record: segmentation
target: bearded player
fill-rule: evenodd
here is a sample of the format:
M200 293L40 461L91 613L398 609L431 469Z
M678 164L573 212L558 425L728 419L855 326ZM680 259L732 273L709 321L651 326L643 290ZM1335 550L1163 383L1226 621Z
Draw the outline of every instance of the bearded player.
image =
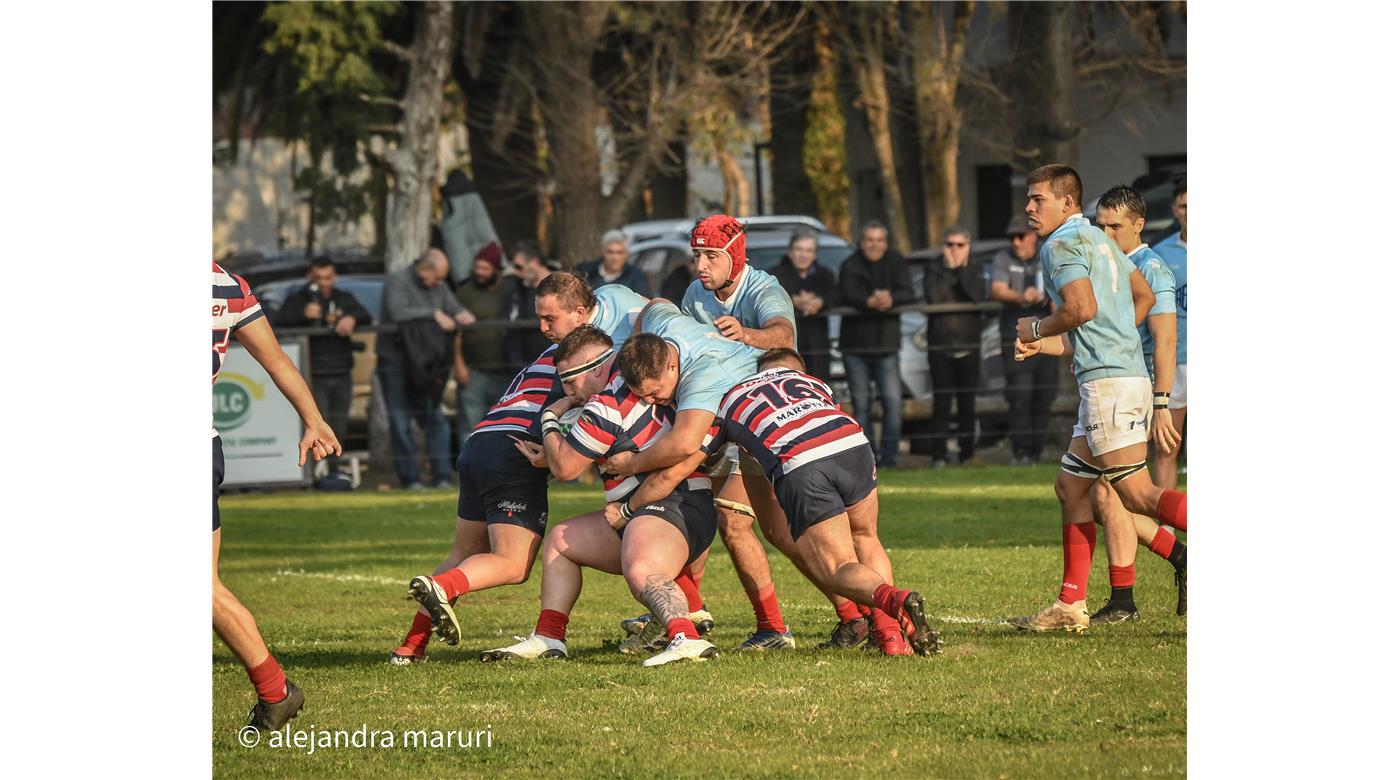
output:
M522 583L528 578L546 528L548 509L548 470L533 466L515 447L517 439L538 443L541 437L539 411L565 395L555 371L553 345L517 375L496 405L491 408L464 444L457 463L460 481L457 527L452 549L432 575L419 575L410 582L409 595L421 603L402 645L390 654L390 664L405 665L425 661L425 648L434 630L448 645L457 645L462 631L452 606L457 599L473 591ZM606 285L593 292L581 278L568 273L552 273L536 287L536 309L542 333L556 343L582 325L588 324L625 338L647 300L624 286Z
M299 444L299 466L304 466L309 451L316 461L343 452L340 443L320 413L300 371L282 351L258 301L245 280L212 263L213 382L217 382L231 337L236 339L265 370L299 415L306 430ZM259 699L250 712L250 727L271 731L279 729L303 708L303 692L287 677L267 648L251 613L220 579L221 520L219 506L219 490L225 471L222 441L216 429L212 435L213 463L212 606L213 628L245 668Z
M566 633L569 615L582 589L582 566L624 576L632 593L654 615L653 624L664 626L671 643L660 654L643 662L648 668L680 660L706 660L718 652L712 644L700 638L690 614L687 597L673 580L707 550L716 532L715 509L708 479L695 469L678 475L669 492L610 524L599 511L557 523L544 540L541 610L533 633L516 644L482 653L481 661L567 657ZM611 338L597 329L583 326L564 339L556 353L558 370L568 395L542 413L543 445L522 441L517 447L536 464L545 463L557 479L571 480L616 452L643 450L669 431L676 412L668 406L646 404L630 391L619 372ZM617 477L604 473L605 499L623 502L636 491L642 476ZM582 416L565 433L557 416L583 402Z
M1042 319L1029 317L1018 320L1015 350L1022 359L1071 353L1080 395L1078 417L1055 489L1061 505L1064 572L1058 599L1038 614L1009 620L1018 628L1035 631L1062 629L1081 632L1090 626L1085 597L1096 534L1092 497L1094 482L1104 477L1128 510L1186 530L1186 494L1154 486L1146 468L1148 424L1152 387L1147 375L1137 325L1151 307L1154 297L1145 279L1112 241L1082 215L1082 182L1072 167L1048 164L1027 176L1027 212L1032 229L1044 240L1039 251L1048 294L1056 306L1054 313Z

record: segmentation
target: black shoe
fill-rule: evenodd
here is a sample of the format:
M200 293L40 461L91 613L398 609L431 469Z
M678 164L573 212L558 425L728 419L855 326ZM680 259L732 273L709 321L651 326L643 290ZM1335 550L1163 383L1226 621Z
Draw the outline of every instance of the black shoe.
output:
M1175 577L1178 593L1178 599L1176 607L1176 616L1186 616L1187 612L1187 572L1184 566L1175 572Z
M938 633L929 628L924 608L924 598L917 592L910 592L906 597L903 603L904 610L914 628L914 633L908 639L910 645L916 654L924 656L940 654L942 646L942 641Z
M1115 624L1138 620L1140 616L1136 609L1124 609L1109 602L1097 612L1090 616L1090 625L1109 624Z
M287 695L280 701L273 703L267 702L260 699L250 711L249 726L265 731L277 731L291 719L295 717L304 705L304 694L289 678L286 682Z
M822 649L844 649L857 647L871 635L868 622L863 617L853 620L841 622L833 631L829 640L818 645Z

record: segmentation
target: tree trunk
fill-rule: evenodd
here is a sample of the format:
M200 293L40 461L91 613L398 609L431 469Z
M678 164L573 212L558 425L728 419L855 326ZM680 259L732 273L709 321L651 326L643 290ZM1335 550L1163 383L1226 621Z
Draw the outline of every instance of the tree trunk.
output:
M945 26L942 7L932 4L911 6L912 22L910 29L914 66L916 109L918 120L924 203L924 220L929 244L937 242L945 228L958 222L961 208L957 167L963 113L956 100L967 36L973 10L971 0L964 0L954 5L951 29Z
M891 242L898 252L907 253L912 250L903 198L900 189L890 122L890 101L886 85L885 62L885 16L872 5L857 8L854 17L860 32L860 50L853 63L866 119L879 166L889 224Z
M1025 171L1049 163L1076 165L1083 127L1076 118L1076 79L1074 53L1074 19L1078 10L1073 3L1061 2L1013 3L1008 6L1008 32L1012 55L1012 71L1017 76L1011 84L1017 119L1014 141L1017 148L1026 151L1018 156L1018 167Z
M750 184L741 166L728 148L722 146L717 149L716 154L724 180L724 205L725 213L737 217L746 217L750 215Z
M407 91L402 101L402 116L398 125L398 145L387 154L387 160L394 175L392 197L389 209L386 272L392 272L408 266L428 248L433 210L433 192L437 181L438 153L444 81L451 58L453 8L450 3L437 1L424 3L418 19L413 44L407 49L410 53Z

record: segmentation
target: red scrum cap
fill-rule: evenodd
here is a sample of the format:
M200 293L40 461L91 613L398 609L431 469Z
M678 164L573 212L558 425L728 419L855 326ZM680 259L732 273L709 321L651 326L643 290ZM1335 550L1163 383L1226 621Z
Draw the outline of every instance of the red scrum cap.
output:
M714 249L724 252L731 260L731 269L728 280L720 289L733 283L746 265L746 242L743 223L733 217L721 213L704 218L697 222L691 233L690 244L693 249Z

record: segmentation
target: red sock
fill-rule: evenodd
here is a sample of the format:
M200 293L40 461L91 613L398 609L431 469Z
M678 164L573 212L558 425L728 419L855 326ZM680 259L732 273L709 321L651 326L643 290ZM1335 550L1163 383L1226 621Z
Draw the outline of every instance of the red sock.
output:
M687 569L683 571L673 580L686 596L688 604L688 610L692 613L703 609L703 602L699 590L698 583Z
M420 611L415 614L411 627L406 635L400 650L407 650L413 655L422 655L432 635L432 627L431 618L425 613Z
M1156 519L1160 522L1182 531L1187 531L1187 509L1186 494L1182 492L1173 490L1164 490L1159 500L1156 510Z
M845 600L840 604L835 606L835 610L838 617L842 623L862 618L862 614L859 608L861 606L850 600Z
M774 586L770 584L759 591L745 591L752 604L757 623L757 629L761 631L769 630L781 633L786 633L787 629L777 600Z
M274 658L269 654L268 658L258 666L247 670L248 675L258 694L259 699L271 703L282 701L286 695L285 685L286 681L285 674Z
M565 642L566 630L569 619L567 614L555 610L543 609L539 615L534 632L535 634Z
M449 599L454 599L470 592L470 584L463 570L459 568L454 568L445 573L431 578L444 589Z
M1112 588L1132 587L1135 583L1135 565L1130 564L1126 566L1109 566L1110 584Z
M867 606L858 604L857 607L860 615L867 620L872 620L872 609Z
M1087 592L1087 584L1092 563L1094 546L1096 541L1096 525L1092 522L1062 525L1063 571L1062 587L1059 594L1059 600L1067 604L1085 600Z
M1169 557L1171 553L1176 540L1173 534L1164 527L1159 527L1158 531L1151 542L1148 546L1151 551L1164 559Z
M691 639L699 639L699 635L695 628L694 623L685 617L680 618L676 618L668 622L667 627L667 633L668 637L673 637L677 634L682 634Z
M876 606L891 616L899 616L903 611L903 604L910 591L896 588L882 583L875 590L873 595Z

